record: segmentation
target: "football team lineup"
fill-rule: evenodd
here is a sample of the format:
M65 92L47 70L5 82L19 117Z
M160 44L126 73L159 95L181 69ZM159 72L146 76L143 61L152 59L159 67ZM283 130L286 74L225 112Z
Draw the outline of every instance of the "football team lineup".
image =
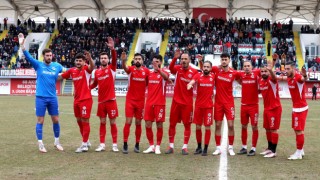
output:
M161 69L162 55L155 55L152 62L153 70L149 70L143 66L143 55L135 53L132 67L126 65L127 57L125 53L120 54L124 71L128 74L128 90L125 100L125 122L123 128L123 145L119 151L118 144L119 111L114 89L116 65L114 60L109 64L110 59L107 53L100 53L101 67L94 72L94 80L89 80L94 67L94 63L89 52L79 53L75 56L75 67L66 70L58 63L52 61L52 50L44 49L42 54L44 58L43 62L34 59L24 47L24 39L19 43L26 58L37 72L37 79L35 101L37 122L35 130L40 153L48 153L43 140L43 128L46 110L51 117L54 136L54 147L59 151L65 151L60 141L60 123L58 99L56 92L56 80L72 78L74 88L73 111L83 143L74 152L79 153L87 152L92 145L89 140L91 130L90 123L91 113L93 106L93 99L90 90L99 86L98 93L97 115L100 121L99 130L99 144L94 151L99 152L106 150L106 125L109 120L113 152L122 151L123 155L129 153L129 136L132 123L135 123L135 139L133 148L134 152L146 154L153 153L158 155L162 154L160 147L165 131L168 131L169 147L163 152L168 155L175 153L175 145L177 126L178 122L183 124L183 144L180 151L182 155L189 155L189 142L191 135L191 125L195 124L196 147L193 154L207 157L211 138L211 127L214 123L214 131L215 149L211 155L220 156L219 171L219 179L227 178L228 156L242 155L251 156L256 156L258 136L265 133L266 143L266 149L259 154L267 159L277 157L277 148L279 140L279 133L282 111L282 105L280 100L278 80L287 81L292 101L292 127L295 137L290 139L295 140L296 148L295 152L287 155L289 160L301 160L305 157L304 148L304 132L309 108L305 96L305 82L307 78L306 70L302 68L300 72L296 72L294 63L287 63L285 67L286 76L277 77L273 71L274 61L270 61L259 69L254 70L250 61L245 61L243 65L243 71L236 71L230 68L230 54L224 54L220 56L220 66L212 66L211 61L205 61L202 56L198 56L200 62L201 72L191 67L189 54L184 53L177 49L169 67L170 73L176 76L173 96L170 108L167 129L164 129L167 107L165 91L167 83L170 83L169 73ZM241 134L241 147L238 152L234 152L235 130L235 100L232 93L232 81L237 81L242 85L240 110ZM263 104L262 122L265 132L258 131L259 106L259 94L262 94ZM142 151L140 146L143 120L145 125L145 132L149 147ZM113 39L109 37L107 44L111 51L112 60L117 58ZM251 144L248 145L248 130L252 136ZM194 103L193 90L196 86L197 96ZM155 121L156 134L154 139L153 126ZM181 63L176 63L179 58ZM146 88L148 92L146 96L145 92Z
M211 125L215 119L215 135L216 149L212 155L221 155L221 130L223 118L226 118L228 129L228 151L230 156L236 155L233 149L235 108L232 92L233 81L238 81L242 86L241 110L242 138L242 148L238 154L245 154L255 157L258 134L257 121L259 112L258 99L258 93L262 94L264 105L263 124L268 142L268 146L264 152L260 153L267 158L276 158L276 150L279 138L278 131L280 125L282 109L279 93L278 79L287 80L293 104L292 112L292 127L296 135L296 152L290 156L288 160L300 160L304 155L304 130L308 112L308 106L305 96L305 82L307 78L306 68L302 68L300 73L295 71L295 63L288 62L285 66L286 76L276 77L273 68L276 60L271 61L254 71L251 61L244 61L243 66L243 72L236 71L230 68L230 55L224 52L220 57L220 66L212 66L211 61L205 61L201 55L197 56L200 63L201 73L190 66L190 55L177 49L169 67L170 73L176 76L173 99L170 110L169 127L169 146L165 153L169 154L173 153L176 130L176 124L182 122L184 126L184 142L181 153L188 156L188 143L190 138L192 122L196 124L196 137L198 146L194 154L201 154L206 157L211 136ZM86 51L75 55L75 66L63 72L63 67L58 63L52 61L52 50L44 49L42 53L44 59L43 63L34 59L24 47L24 36L21 32L18 36L20 46L26 58L37 72L36 105L36 114L38 121L36 128L36 133L39 145L39 152L47 153L42 140L42 131L45 113L47 109L52 119L55 139L55 147L62 152L63 148L59 140L60 133L59 114L55 84L56 80L71 78L75 89L74 100L74 114L79 126L80 133L83 139L81 146L77 148L76 153L86 152L91 145L88 140L90 132L90 125L89 120L93 102L90 90L98 86L98 106L97 115L100 119L100 144L96 151L105 151L106 117L110 119L111 132L113 139L113 151L118 152L117 137L118 129L115 121L118 114L118 110L114 88L115 84L116 61L110 61L108 54L104 52L100 53L101 68L95 71L94 80L90 83L90 77L95 65L90 53ZM127 54L122 52L121 57L123 70L128 74L128 91L126 95L125 115L126 121L123 131L123 145L122 152L128 154L128 139L132 122L134 116L136 128L135 132L136 140L134 151L140 153L139 145L142 132L142 118L146 121L146 133L150 147L142 153L150 153L161 154L160 147L163 134L163 123L165 119L165 110L166 98L165 94L166 84L170 81L168 72L162 70L161 66L163 59L161 55L155 55L152 61L153 71L143 66L144 57L138 53L134 54L133 66L126 66ZM249 121L252 127L252 149L247 153L247 130ZM117 55L114 46L114 40L109 36L106 43L111 52L112 59L116 59ZM152 125L156 121L157 131L157 140L155 145L153 136ZM197 82L197 96L194 108L193 106L193 86ZM205 126L204 148L202 148L202 125ZM149 91L145 98L146 87ZM216 93L214 97L214 87L216 87ZM175 63L180 59L179 66ZM215 100L215 106L213 102L213 96Z

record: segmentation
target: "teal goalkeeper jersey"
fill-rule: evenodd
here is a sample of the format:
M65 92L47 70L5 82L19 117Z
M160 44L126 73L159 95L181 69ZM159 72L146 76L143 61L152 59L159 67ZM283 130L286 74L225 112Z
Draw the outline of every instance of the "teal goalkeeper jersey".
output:
M27 61L29 61L37 73L36 90L36 96L47 97L56 97L56 82L58 78L59 73L61 73L63 69L62 65L58 63L54 62L52 62L48 65L33 58L29 52L25 50L23 52L25 56Z

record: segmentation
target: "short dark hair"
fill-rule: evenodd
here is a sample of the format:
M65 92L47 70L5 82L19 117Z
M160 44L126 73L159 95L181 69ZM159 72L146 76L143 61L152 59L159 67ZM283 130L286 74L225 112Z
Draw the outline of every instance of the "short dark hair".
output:
M156 55L152 58L154 58L159 59L162 63L162 59L163 59L161 55Z
M250 60L246 60L242 63L245 64L243 63L248 62L252 65L252 62Z
M144 56L143 55L139 53L135 53L134 56L134 57L139 56L141 56L143 61L144 61Z
M75 59L81 59L86 60L86 59L83 53L78 53L77 55L76 53Z
M288 61L290 62L286 62L286 65L290 65L291 67L295 67L297 65L292 61Z
M51 51L53 50L47 48L43 49L42 54L43 55L45 55L47 53L53 52Z
M203 65L205 63L209 63L212 68L212 62L207 60L205 61L204 61Z
M227 53L222 53L220 57L221 58L225 58L226 57L230 59L230 55Z
M106 52L101 52L99 55L99 56L106 55L108 56L108 53Z

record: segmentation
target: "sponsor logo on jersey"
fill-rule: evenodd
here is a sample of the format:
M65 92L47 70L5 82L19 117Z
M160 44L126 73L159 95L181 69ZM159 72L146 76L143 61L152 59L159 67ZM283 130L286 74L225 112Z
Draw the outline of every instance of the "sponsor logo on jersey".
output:
M145 81L145 79L143 78L139 78L133 77L135 78L131 78L135 81Z
M72 78L74 82L75 81L80 80L84 77L80 76L78 77L76 77Z
M231 82L231 80L227 78L219 76L218 75L218 79L229 82ZM230 75L232 76L231 73Z

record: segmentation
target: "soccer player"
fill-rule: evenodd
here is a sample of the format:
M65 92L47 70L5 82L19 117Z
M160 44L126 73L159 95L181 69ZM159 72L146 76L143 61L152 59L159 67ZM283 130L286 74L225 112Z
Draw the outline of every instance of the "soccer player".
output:
M282 111L282 107L280 101L279 92L279 87L278 82L274 73L272 70L272 66L270 62L268 62L268 66L264 65L260 68L261 74L261 78L259 82L259 89L262 95L264 103L264 107L263 118L264 121L263 126L266 130L266 135L268 143L268 147L265 151L260 154L267 158L272 158L276 157L276 150L278 142L279 137L278 132L279 127L280 129L280 124Z
M47 109L53 124L53 130L55 139L54 144L55 148L60 151L63 151L63 148L60 143L59 138L60 134L59 113L58 102L56 92L56 82L58 79L58 75L63 71L63 67L58 63L52 61L52 51L49 49L45 49L41 52L44 58L43 63L33 58L28 51L24 48L24 39L20 42L20 46L22 49L27 61L29 61L37 73L36 90L36 95L35 93L36 98L35 102L36 110L37 121L36 128L36 135L38 140L39 152L46 153L47 151L43 143L43 129L44 117ZM23 38L23 34L19 33L19 38Z
M305 94L305 81L307 78L306 71L304 67L301 70L301 74L295 71L295 63L291 62L290 63L286 63L285 67L286 75L288 76L281 77L285 80L287 80L288 86L290 92L293 105L292 114L292 127L295 132L296 136L296 147L297 149L295 153L291 155L288 159L291 160L296 160L300 159L304 156L304 152L303 148L304 144L304 132L308 111L308 105L306 101Z
M193 89L187 90L187 84L191 81L193 76L197 73L197 70L189 66L190 58L189 54L185 53L181 54L180 50L178 48L175 52L174 57L171 62L169 68L171 73L176 75L175 82L174 93L170 113L170 118L169 133L168 131L169 137L169 147L165 153L170 154L174 152L174 140L176 132L176 125L182 121L184 125L184 143L182 149L182 155L188 155L188 150L187 148L191 133L191 128L193 109ZM176 61L180 56L180 65L175 65Z
M252 65L251 61L244 61L243 68L244 72L240 74L240 80L239 80L242 85L242 89L241 96L242 94L241 103L241 120L242 128L241 132L242 148L238 154L247 154L249 156L254 156L256 151L256 147L258 139L258 128L259 106L259 101L258 96L259 92L258 85L259 81L260 71L258 70L252 71ZM248 154L247 153L247 128L249 123L249 119L252 127L252 145L251 149Z
M195 104L195 108L193 121L196 125L196 138L198 146L194 154L202 154L202 156L207 156L207 151L211 136L211 126L213 123L213 102L215 77L213 73L211 73L212 67L212 63L209 61L205 61L202 68L203 72L195 75L187 87L188 90L192 89L193 85L197 82L197 96ZM202 151L202 144L201 146L202 140L202 125L206 126L205 127L204 149Z
M91 92L90 85L91 74L94 68L94 63L90 53L86 50L84 54L78 53L75 57L75 67L71 68L67 71L61 74L60 78L66 79L68 78L72 78L73 83L75 91L74 92L74 102L73 106L74 110L74 114L77 120L78 125L82 136L82 145L76 149L75 153L87 152L90 145L88 141L90 133L90 126L89 121L91 113L92 105L93 104ZM86 60L89 60L89 65L86 65Z
M134 152L138 153L140 152L139 148L139 144L142 131L141 122L143 118L143 113L145 101L145 92L147 84L147 78L151 72L147 68L142 66L144 60L142 55L137 52L134 56L134 66L126 66L126 56L122 56L122 65L124 70L128 75L128 91L126 97L125 113L126 119L125 125L123 131L123 139L124 143L123 148L123 153L126 154L128 153L128 139L130 132L130 128L132 121L133 117L135 117L135 121L136 129L135 133L136 137L136 143L134 148Z
M95 88L98 84L98 106L97 115L100 119L100 127L99 131L100 137L100 144L95 151L98 152L105 151L106 122L107 114L110 120L110 124L111 134L113 142L112 150L115 152L119 152L117 145L117 134L118 132L116 122L116 117L118 117L118 110L115 93L115 87L114 89L117 61L117 54L114 48L114 42L112 38L108 36L108 41L107 45L111 51L112 61L110 65L108 65L110 60L107 53L105 52L100 53L100 57L101 67L95 71L93 83L90 86L91 89Z
M146 133L146 135L150 145L148 149L142 152L145 153L150 153L161 154L160 147L163 135L163 122L165 122L166 98L166 85L169 78L169 73L161 69L162 59L162 55L154 55L152 64L153 66L153 71L151 71L148 77L148 91L144 114ZM154 147L154 144L152 126L153 122L156 122L157 128L157 136L156 147Z
M220 55L221 63L220 67L214 66L211 71L216 74L215 75L216 91L215 102L214 115L214 119L216 123L215 126L215 133L216 149L213 153L213 155L221 155L221 129L224 116L225 115L227 120L228 130L228 136L229 144L228 151L231 156L235 155L233 148L234 136L234 126L235 110L234 99L232 94L233 90L233 81L238 79L238 75L237 71L233 70L234 69L229 68L230 60L230 55L225 53Z

